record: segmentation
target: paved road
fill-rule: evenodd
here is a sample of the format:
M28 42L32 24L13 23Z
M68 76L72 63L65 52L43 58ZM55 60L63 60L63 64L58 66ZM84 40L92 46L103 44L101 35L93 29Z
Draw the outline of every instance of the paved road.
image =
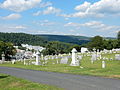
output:
M111 79L99 77L87 76L74 75L70 74L64 74L60 73L48 72L41 71L29 70L14 68L6 67L0 67L0 73L3 73L18 77L32 81L40 83L48 84L57 86L63 88L65 88L65 90L120 90L120 80L118 79Z

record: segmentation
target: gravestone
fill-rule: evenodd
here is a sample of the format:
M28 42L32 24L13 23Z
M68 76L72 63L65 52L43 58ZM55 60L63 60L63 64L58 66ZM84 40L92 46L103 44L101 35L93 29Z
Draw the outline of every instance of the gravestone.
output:
M12 60L12 64L15 64L15 60Z
M6 61L5 60L5 54L3 52L2 57L2 62Z
M68 58L67 57L63 57L60 62L62 64L67 64L68 60Z
M82 58L81 54L80 56L79 54L78 59L81 60Z
M41 60L44 60L44 57L42 53L41 56Z
M115 54L115 60L120 60L120 54Z
M57 59L57 64L59 64L59 61Z
M26 65L25 58L24 59L24 65Z
M102 68L105 68L106 67L105 62L106 61L102 61Z
M39 62L40 58L39 56L40 54L38 50L36 53L36 61L35 65L40 65L40 60Z
M53 55L51 58L52 60L55 59Z
M92 63L97 60L97 55L94 53L93 52L91 59L91 63Z
M73 66L79 66L79 60L77 60L77 51L74 47L71 52L72 52L72 60L70 65Z

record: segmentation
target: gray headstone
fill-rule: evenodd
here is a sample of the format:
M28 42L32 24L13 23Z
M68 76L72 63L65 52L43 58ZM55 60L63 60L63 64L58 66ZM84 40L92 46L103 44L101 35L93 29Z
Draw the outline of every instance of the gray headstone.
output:
M68 58L67 57L63 57L60 62L62 64L67 64L68 60Z
M115 54L115 60L120 60L120 54Z
M96 54L92 54L91 60L91 64L92 63L97 60L97 55Z

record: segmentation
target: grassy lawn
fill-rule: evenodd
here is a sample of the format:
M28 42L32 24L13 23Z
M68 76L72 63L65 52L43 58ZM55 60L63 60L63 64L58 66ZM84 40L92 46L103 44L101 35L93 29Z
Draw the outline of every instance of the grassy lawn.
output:
M0 90L64 90L56 87L43 84L36 83L25 80L18 78L8 75L4 74L0 74Z
M0 66L3 66L14 67L28 69L37 70L46 71L55 72L68 73L82 75L89 75L100 76L114 78L120 78L120 61L116 60L105 60L106 64L106 68L103 69L101 66L102 66L102 60L98 60L96 61L92 64L90 60L91 58L90 56L86 56L86 54L80 62L80 66L71 66L69 65L71 60L69 60L68 64L52 64L52 62L56 62L56 60L49 60L49 62L45 65L42 66L38 65L40 66L30 65L23 65L23 62L16 62L16 64L12 64L8 63L0 64ZM105 57L110 58L114 57L115 54L103 54L102 57ZM82 66L83 68L80 67Z

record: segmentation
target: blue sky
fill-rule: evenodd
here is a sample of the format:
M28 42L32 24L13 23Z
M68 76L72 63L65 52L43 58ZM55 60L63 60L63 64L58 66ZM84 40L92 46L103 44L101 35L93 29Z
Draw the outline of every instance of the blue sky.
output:
M34 34L49 34L64 35L93 36L99 35L105 37L115 37L117 36L117 32L120 31L120 0L0 0L0 32L20 32Z

